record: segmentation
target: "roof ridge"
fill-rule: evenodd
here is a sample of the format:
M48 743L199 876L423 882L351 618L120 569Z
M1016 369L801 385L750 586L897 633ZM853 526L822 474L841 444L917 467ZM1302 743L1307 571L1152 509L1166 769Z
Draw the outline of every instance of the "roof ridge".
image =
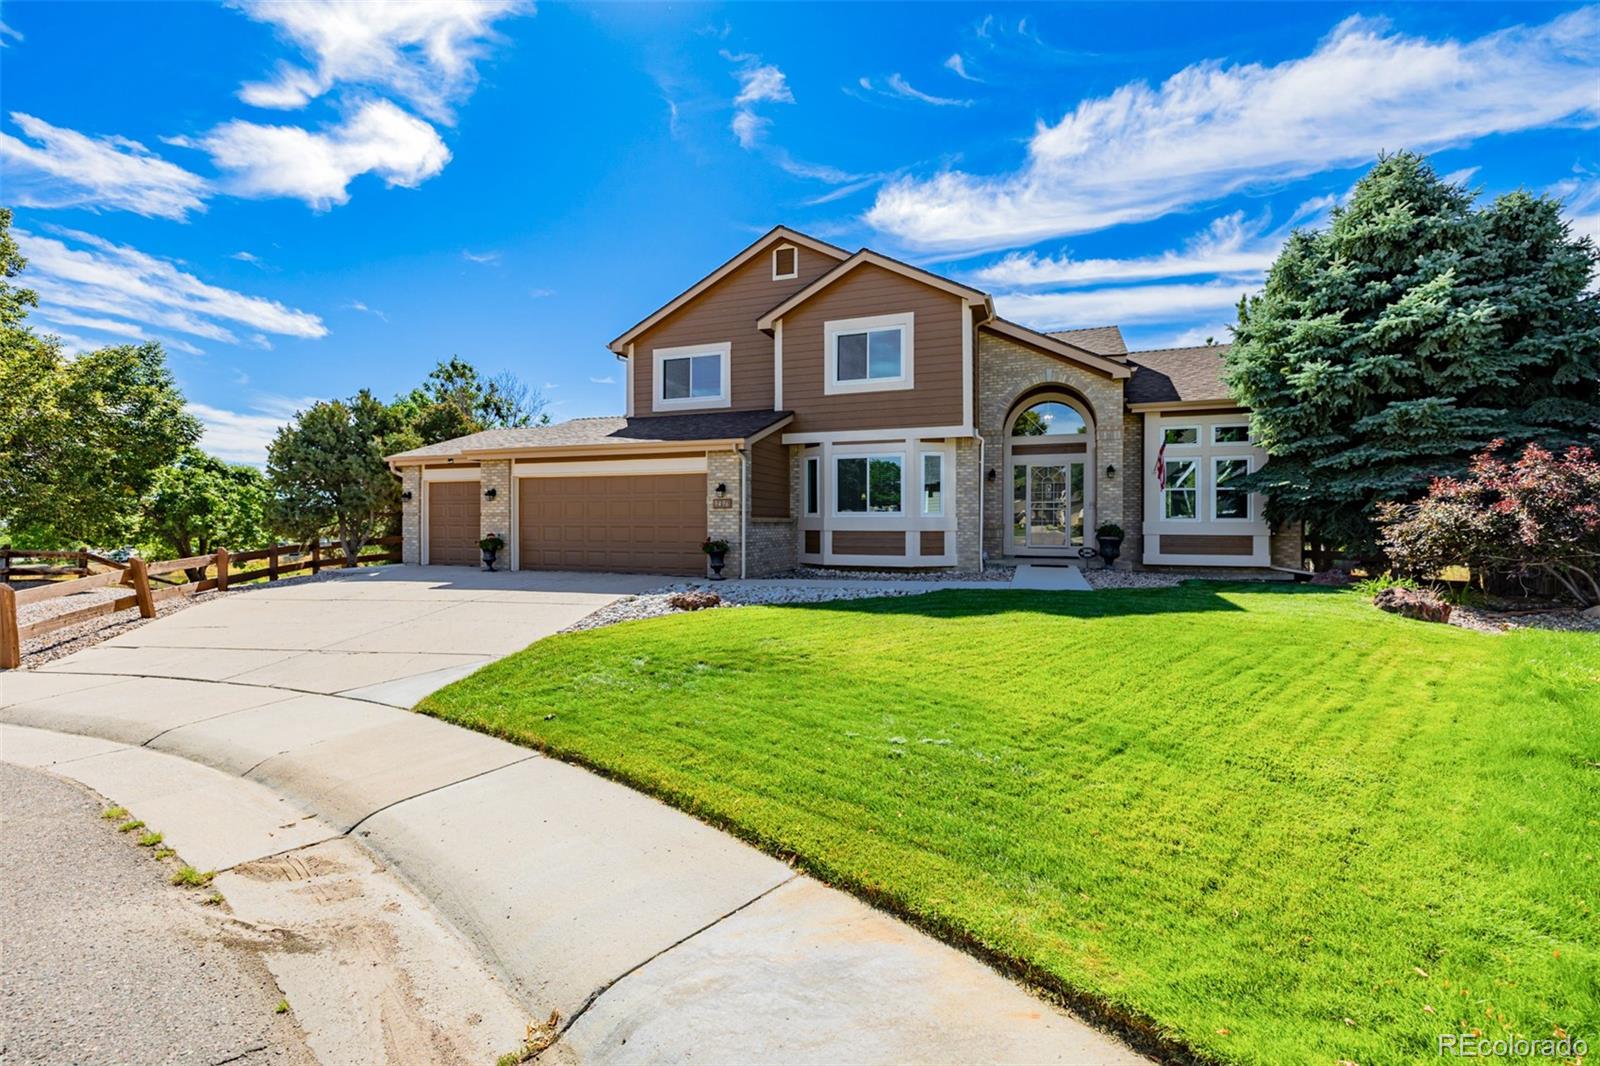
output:
M1143 354L1153 354L1163 352L1186 351L1202 351L1214 348L1231 348L1233 341L1210 344L1186 345L1147 349L1129 350L1126 354L1130 357Z

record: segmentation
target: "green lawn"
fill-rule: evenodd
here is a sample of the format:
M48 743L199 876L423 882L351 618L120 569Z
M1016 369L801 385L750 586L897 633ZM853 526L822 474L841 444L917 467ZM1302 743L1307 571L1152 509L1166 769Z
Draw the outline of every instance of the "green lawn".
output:
M975 945L1068 995L1084 996L1209 1058L1258 1063L1436 1061L1435 1034L1471 1029L1546 1038L1558 1027L1600 1046L1600 638L1530 631L1493 636L1386 616L1349 591L1196 582L1176 589L1064 594L972 591L802 607L721 609L547 639L429 697L420 710L590 764L683 807L955 941Z

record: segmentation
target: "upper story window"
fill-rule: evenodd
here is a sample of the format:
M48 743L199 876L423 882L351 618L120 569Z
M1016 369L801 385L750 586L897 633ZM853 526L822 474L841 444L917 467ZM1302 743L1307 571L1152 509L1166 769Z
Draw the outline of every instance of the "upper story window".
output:
M724 343L654 349L654 388L653 409L658 411L682 408L727 407L730 402L729 368L731 343Z
M1185 426L1181 427L1168 427L1163 430L1162 444L1170 446L1186 446L1199 444L1200 440L1199 428L1194 426Z
M798 251L793 245L781 245L773 250L773 280L783 280L796 278L798 274Z
M825 394L912 388L914 317L912 313L830 321L825 324Z
M1242 444L1249 443L1249 424L1219 424L1212 427L1212 443L1217 444Z
M1035 405L1019 414L1013 426L1012 435L1019 437L1060 436L1082 436L1087 434L1087 426L1081 414L1069 405L1058 401L1047 401Z

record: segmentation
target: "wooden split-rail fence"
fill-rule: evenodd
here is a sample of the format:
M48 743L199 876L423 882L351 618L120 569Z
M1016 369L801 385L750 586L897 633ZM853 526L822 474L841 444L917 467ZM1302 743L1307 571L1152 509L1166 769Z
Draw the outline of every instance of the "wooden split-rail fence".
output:
M341 545L281 545L235 553L224 548L210 554L178 559L148 561L134 557L124 563L86 551L30 551L0 548L0 669L20 668L22 642L92 619L136 608L143 619L156 617L156 603L249 582L270 581L304 572L315 574L327 568L347 568L368 564L400 562L400 536L369 539L366 546L382 548L380 552L347 557ZM102 588L126 587L130 593L25 624L19 624L19 607ZM19 590L3 582L18 578L57 578L73 574L81 575L69 580L56 580ZM97 574L89 571L94 564L106 568ZM25 565L15 565L17 559L29 560Z

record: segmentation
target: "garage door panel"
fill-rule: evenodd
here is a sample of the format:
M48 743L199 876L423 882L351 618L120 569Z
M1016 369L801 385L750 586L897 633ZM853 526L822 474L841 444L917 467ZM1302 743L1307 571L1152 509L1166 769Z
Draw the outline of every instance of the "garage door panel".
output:
M705 536L705 477L699 474L682 475L647 475L580 478L530 478L521 480L519 492L520 565L526 568L638 571L702 574L706 563L700 545Z
M463 482L431 482L427 488L429 529L428 544L428 562L434 565L477 565L479 561L480 517L480 495L478 481Z

